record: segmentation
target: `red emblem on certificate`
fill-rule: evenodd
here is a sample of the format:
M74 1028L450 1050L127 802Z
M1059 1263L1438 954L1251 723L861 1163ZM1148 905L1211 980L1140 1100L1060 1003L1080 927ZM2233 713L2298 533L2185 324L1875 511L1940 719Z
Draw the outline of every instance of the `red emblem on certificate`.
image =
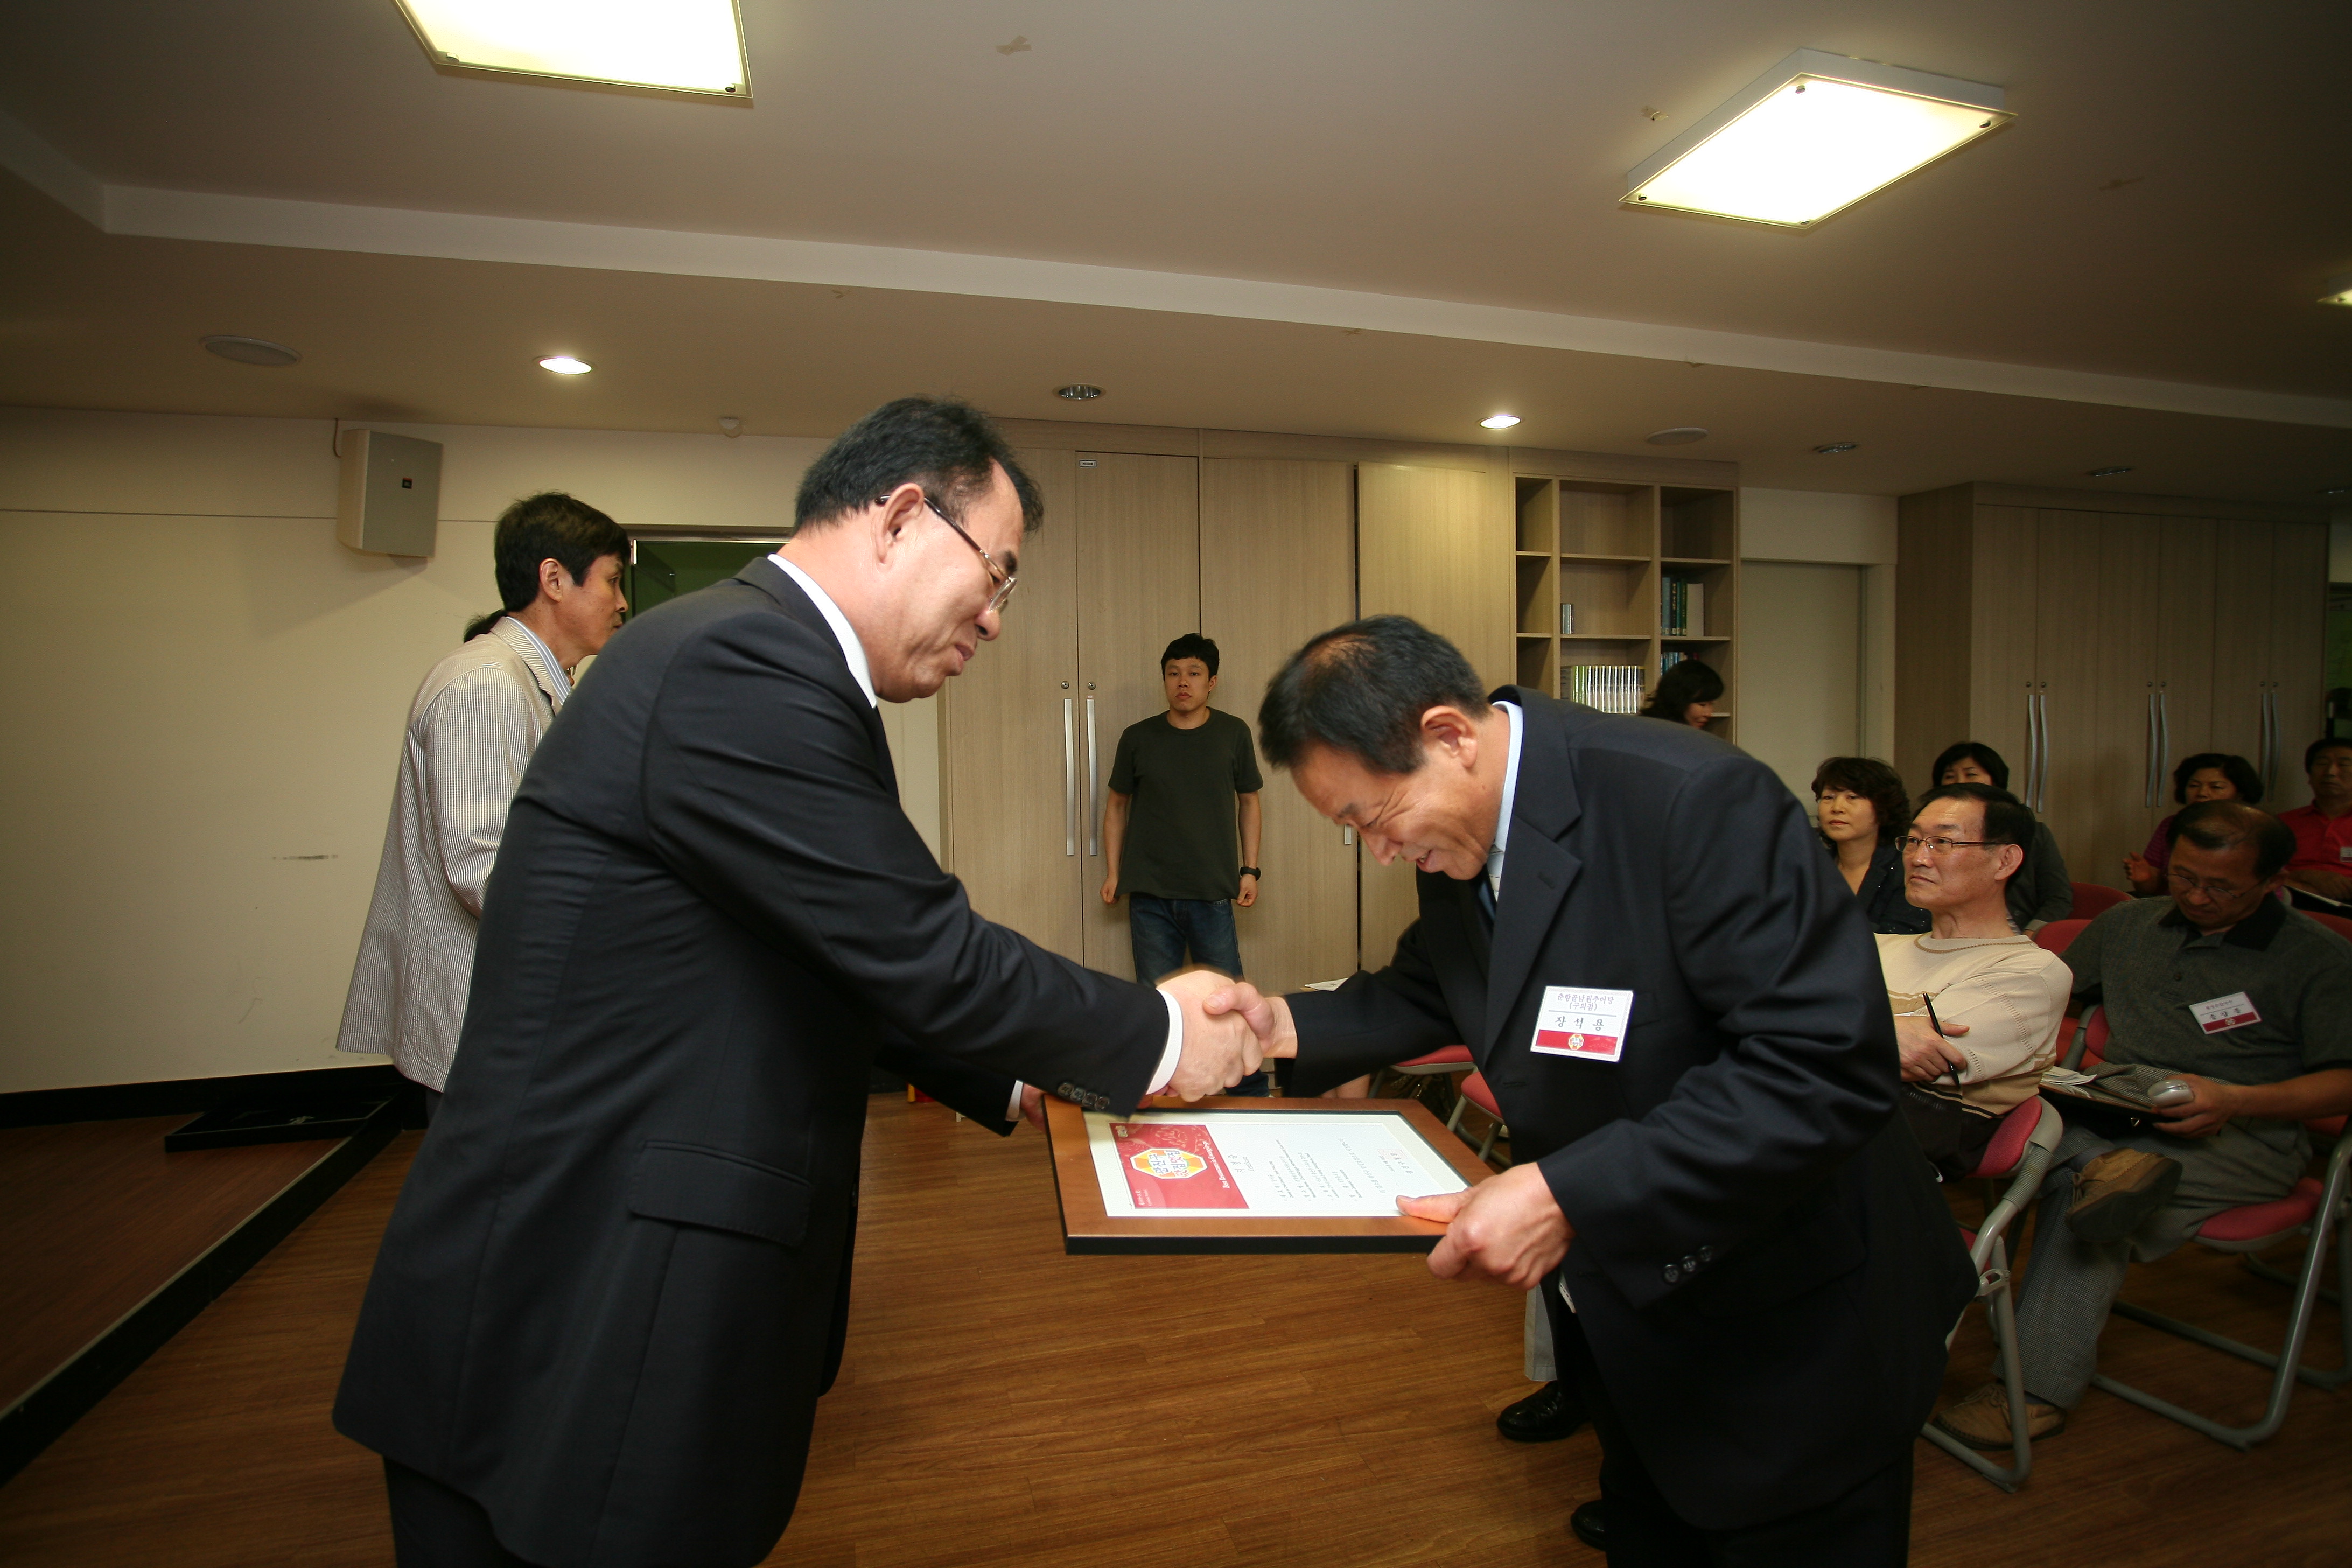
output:
M1205 1125L1157 1123L1146 1125L1118 1123L1111 1129L1131 1200L1137 1208L1248 1208L1248 1205L1220 1154L1213 1137Z

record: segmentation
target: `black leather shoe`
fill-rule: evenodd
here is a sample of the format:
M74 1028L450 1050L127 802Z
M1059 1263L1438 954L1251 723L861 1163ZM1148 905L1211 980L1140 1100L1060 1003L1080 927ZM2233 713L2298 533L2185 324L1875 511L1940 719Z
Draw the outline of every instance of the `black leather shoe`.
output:
M1501 1436L1517 1442L1535 1443L1565 1439L1585 1425L1587 1415L1575 1394L1555 1380L1538 1393L1506 1408L1496 1419Z
M1605 1504L1602 1500L1594 1500L1580 1506L1572 1511L1570 1521L1571 1532L1586 1545L1605 1554L1608 1551Z

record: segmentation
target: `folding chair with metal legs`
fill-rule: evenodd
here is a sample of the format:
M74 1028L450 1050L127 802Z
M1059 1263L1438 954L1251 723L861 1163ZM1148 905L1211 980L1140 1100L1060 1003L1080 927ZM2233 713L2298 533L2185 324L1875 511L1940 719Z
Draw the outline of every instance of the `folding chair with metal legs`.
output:
M2117 1300L2114 1313L2273 1369L2272 1386L2263 1418L2248 1426L2228 1426L2103 1374L2093 1374L2092 1385L2174 1420L2242 1451L2275 1434L2283 1424L2296 1381L2328 1389L2347 1382L2347 1368L2352 1368L2352 1328L2345 1331L2346 1362L2334 1370L2305 1367L2300 1361L2312 1324L2331 1237L2336 1242L2343 1283L2352 1287L2352 1269L2344 1266L2347 1172L2352 1170L2352 1132L2338 1135L2327 1160L2324 1181L2305 1177L2292 1193L2280 1199L2226 1211L2205 1223L2196 1237L2200 1244L2220 1251L2250 1252L2273 1247L2303 1228L2310 1238L2298 1273L2284 1344L2278 1352L2266 1352L2145 1308Z
M1476 1152L1481 1161L1487 1159L1498 1137L1507 1132L1497 1104L1481 1073L1473 1071L1460 1084L1460 1097L1447 1123L1448 1131L1458 1133L1465 1108L1475 1103L1488 1118L1490 1125Z
M1370 1076L1368 1094L1377 1099L1382 1074L1391 1072L1409 1077L1442 1076L1456 1073L1465 1073L1475 1069L1475 1062L1466 1046L1457 1044L1445 1047L1420 1057L1374 1070Z
M1964 1230L1979 1279L1977 1300L1985 1300L2008 1401L2012 1439L2011 1464L2000 1467L1929 1423L1923 1427L1923 1436L2005 1491L2015 1491L2031 1473L2032 1455L2020 1357L2014 1353L2016 1336L2012 1286L2006 1236L2013 1222L2034 1203L2064 1128L2057 1109L2037 1096L2012 1109L2004 1119L1972 1177L2011 1180L1973 1236ZM1948 1350L1958 1325L1947 1337Z

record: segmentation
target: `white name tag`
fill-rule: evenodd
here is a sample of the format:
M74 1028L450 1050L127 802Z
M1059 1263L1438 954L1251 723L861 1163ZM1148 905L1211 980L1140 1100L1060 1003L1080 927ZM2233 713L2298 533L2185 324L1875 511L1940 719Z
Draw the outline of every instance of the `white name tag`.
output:
M1631 990L1600 990L1547 986L1530 1047L1539 1053L1612 1062L1621 1059L1633 994Z
M2339 846L2338 854L2339 861L2352 861L2352 845Z
M2216 1034L2252 1025L2260 1021L2260 1016L2246 992L2241 992L2190 1005L2190 1010L2205 1034Z

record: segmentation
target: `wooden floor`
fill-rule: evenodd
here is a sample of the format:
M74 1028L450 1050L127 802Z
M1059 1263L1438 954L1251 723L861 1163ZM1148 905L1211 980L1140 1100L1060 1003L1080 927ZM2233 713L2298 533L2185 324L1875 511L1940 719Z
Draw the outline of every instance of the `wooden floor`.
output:
M934 1106L874 1100L851 1346L841 1386L824 1403L801 1510L771 1563L827 1565L1087 1563L1137 1552L1183 1564L1599 1564L1564 1529L1568 1509L1594 1491L1592 1438L1524 1448L1497 1438L1491 1416L1518 1396L1520 1297L1491 1287L1441 1285L1412 1258L1250 1259L1066 1258L1060 1251L1044 1142L1031 1131L1000 1142ZM376 1463L329 1429L327 1409L370 1258L415 1138L408 1133L14 1482L0 1490L0 1560L18 1568L167 1561L176 1567L389 1563ZM2302 1391L2282 1436L2244 1456L2095 1392L2021 1495L2004 1496L1921 1444L1914 1561L1924 1565L2352 1563L2352 1394ZM2284 1293L2213 1255L2188 1254L2136 1276L2133 1295L2259 1338L2275 1334ZM2120 1322L2108 1334L2109 1370L2242 1415L2259 1406L2260 1373ZM1953 1393L1984 1375L1983 1331L1972 1320L1955 1353Z
M164 1153L163 1136L191 1119L184 1115L0 1130L0 1408L12 1404L268 1201L334 1146L317 1141Z

